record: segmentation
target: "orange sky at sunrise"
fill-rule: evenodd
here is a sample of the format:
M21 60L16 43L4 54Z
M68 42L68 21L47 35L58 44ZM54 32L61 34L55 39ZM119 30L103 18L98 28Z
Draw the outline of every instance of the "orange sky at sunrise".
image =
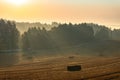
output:
M18 21L23 21L28 22L26 21L33 22L37 22L50 23L54 21L59 22L67 22L77 23L86 22L91 23L91 22L105 25L109 27L115 28L119 28L120 26L120 6L119 4L120 0L106 0L108 1L103 0L99 1L101 0L60 0L26 0L26 2L17 2L14 0L9 1L5 0L0 0L0 18L1 18Z

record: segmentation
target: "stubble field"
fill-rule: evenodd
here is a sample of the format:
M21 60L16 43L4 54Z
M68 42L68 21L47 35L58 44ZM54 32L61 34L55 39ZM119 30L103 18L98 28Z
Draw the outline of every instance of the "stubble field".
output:
M0 68L0 80L120 80L120 59L119 55L118 57L108 56L110 57L98 56L75 56L77 55L71 57L73 58L68 57L70 56L66 56L48 57L42 58L38 57L33 59L30 61L24 61L20 63L13 66ZM81 71L75 71L73 72L67 71L67 66L69 65L81 65L82 68Z

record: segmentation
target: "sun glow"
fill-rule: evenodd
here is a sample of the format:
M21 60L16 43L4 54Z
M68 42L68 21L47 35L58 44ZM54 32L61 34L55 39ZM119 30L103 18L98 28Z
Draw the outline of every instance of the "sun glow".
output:
M15 5L17 6L26 4L28 1L29 0L6 0L6 2L10 4Z

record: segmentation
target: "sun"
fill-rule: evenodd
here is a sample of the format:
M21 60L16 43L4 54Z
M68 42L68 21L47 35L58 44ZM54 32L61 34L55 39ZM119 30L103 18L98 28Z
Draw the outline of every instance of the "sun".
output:
M29 0L6 0L6 2L12 4L12 5L16 5L17 6L26 4L28 1Z

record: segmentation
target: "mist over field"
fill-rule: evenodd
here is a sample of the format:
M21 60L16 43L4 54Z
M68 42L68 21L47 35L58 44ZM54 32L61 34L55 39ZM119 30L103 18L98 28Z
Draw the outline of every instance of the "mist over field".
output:
M0 0L0 80L120 80L120 0Z
M0 22L0 31L1 29L0 36L0 46L1 64L4 63L5 63L5 67L8 63L8 65L12 64L12 60L14 65L24 60L30 60L34 59L39 56L42 57L51 57L68 55L68 56L72 55L91 56L98 56L102 57L107 56L119 56L120 54L120 49L119 51L120 43L120 29L116 29L112 30L109 28L103 25L100 25L92 23L82 23L78 24L66 23L60 23L54 22L51 24L43 24L38 22L34 23L30 23L22 22L17 23L12 21L1 19ZM11 59L11 62L2 62L6 59L6 61L10 61Z
M120 60L119 61L120 51L120 29L116 29L112 30L104 25L100 25L92 23L82 23L78 24L66 23L61 23L53 22L52 24L30 23L17 23L13 21L2 19L0 19L0 79L10 79L14 80L19 79L32 79L39 80L37 79L43 80L43 79L47 80L51 77L51 80L57 80L55 79L63 80L70 79L68 80L83 79L119 79L120 77L119 72L120 74L120 69L118 68ZM74 66L78 67L78 71L73 72L69 72L68 67L73 67ZM90 71L95 71L89 75ZM77 68L75 69L70 68L73 70L71 71L77 70ZM101 68L98 71L97 68ZM32 78L30 75L28 74L32 74ZM107 72L102 72L102 71L106 71ZM6 73L6 75L2 74ZM67 76L72 75L69 77Z

